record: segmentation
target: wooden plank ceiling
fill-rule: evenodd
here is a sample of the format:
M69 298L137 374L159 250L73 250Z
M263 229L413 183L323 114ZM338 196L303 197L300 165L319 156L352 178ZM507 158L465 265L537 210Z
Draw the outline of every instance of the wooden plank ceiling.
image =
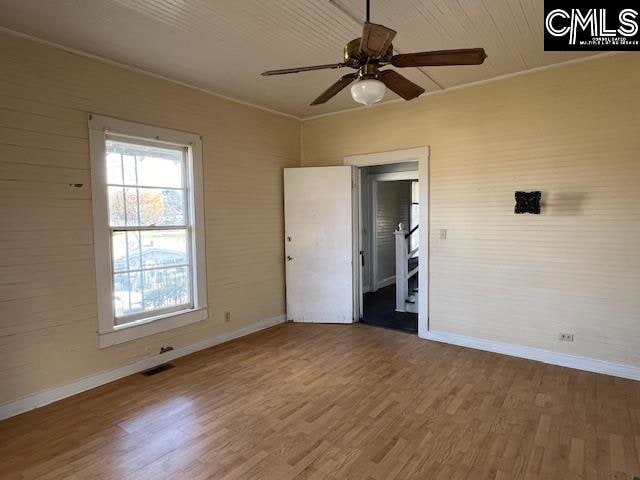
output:
M267 78L259 76L263 70L340 61L343 44L360 34L359 20L364 16L364 0L82 0L20 0L0 0L0 25L6 28L139 68L234 98L303 118L354 107L347 89L327 104L313 107L307 104L341 75L340 71L330 70ZM372 21L384 24L399 31L394 46L402 53L428 50L473 47L484 47L489 57L483 66L404 69L402 73L431 92L437 90L574 59L588 54L543 51L543 0L372 0ZM385 102L397 97L388 93Z

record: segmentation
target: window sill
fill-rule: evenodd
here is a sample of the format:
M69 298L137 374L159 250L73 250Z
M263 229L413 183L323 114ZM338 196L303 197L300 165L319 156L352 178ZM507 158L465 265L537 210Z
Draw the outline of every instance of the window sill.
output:
M98 344L99 348L103 348L130 341L202 321L208 319L208 313L207 308L200 308L171 313L141 322L115 327L112 331L99 333L98 338Z

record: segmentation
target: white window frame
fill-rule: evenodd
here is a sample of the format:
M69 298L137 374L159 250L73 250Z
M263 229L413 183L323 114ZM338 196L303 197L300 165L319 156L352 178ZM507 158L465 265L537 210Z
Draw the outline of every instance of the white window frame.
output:
M98 317L98 345L102 348L202 321L208 318L207 305L204 208L202 157L202 141L199 135L140 124L93 114L88 115L91 168L93 221ZM121 325L116 325L113 299L112 264L106 160L106 147L107 135L144 143L144 141L188 148L185 183L187 187L189 224L192 228L190 247L192 252L193 298L193 308L146 317Z

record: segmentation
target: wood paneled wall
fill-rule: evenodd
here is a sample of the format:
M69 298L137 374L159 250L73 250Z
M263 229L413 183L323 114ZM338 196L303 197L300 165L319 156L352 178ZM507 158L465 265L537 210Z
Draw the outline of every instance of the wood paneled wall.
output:
M183 346L284 313L282 167L300 166L300 125L298 120L248 107L198 91L5 34L0 34L0 359L0 404L102 371L122 366L145 356L158 353L161 345ZM208 296L210 319L204 322L102 350L97 348L96 294L92 237L91 199L87 123L88 111L129 120L203 135ZM224 322L224 311L231 311L231 322Z
M344 156L429 145L431 149L430 174L431 255L430 329L445 332L640 366L640 149L640 57L634 53L600 57L581 63L575 63L433 95L411 102L395 103L304 121L304 166L339 165ZM513 215L515 190L543 190L543 215ZM559 332L574 333L574 343L558 342ZM447 239L440 239L440 229L447 229Z
M300 165L300 123L294 119L242 105L175 84L0 33L0 344L0 404L155 354L162 345L185 346L284 312L282 168ZM631 54L605 57L430 96L410 103L397 103L303 122L305 166L336 165L347 155L429 145L431 149L431 329L640 366L640 254L640 134L640 58ZM207 264L210 318L204 322L102 350L97 348L96 298L91 219L91 200L86 114L90 112L202 134L204 151ZM514 216L513 191L542 189L545 204L542 216ZM558 343L558 332L575 333L575 343ZM231 323L224 323L224 311L231 311ZM440 229L448 229L447 240L440 240Z
M411 182L407 180L399 181L383 181L377 182L377 210L374 214L376 219L376 238L375 253L377 257L377 273L376 284L380 284L395 276L396 268L395 231L399 223L403 223L409 229L409 216L411 205Z

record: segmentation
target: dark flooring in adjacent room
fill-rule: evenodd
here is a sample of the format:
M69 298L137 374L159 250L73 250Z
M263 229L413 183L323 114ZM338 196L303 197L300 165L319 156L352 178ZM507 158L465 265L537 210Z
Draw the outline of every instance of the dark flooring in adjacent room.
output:
M375 292L369 292L364 295L364 313L361 322L370 325L394 329L412 333L417 333L418 329L418 315L414 313L402 312L396 312L395 307L395 285L391 285L380 289Z

